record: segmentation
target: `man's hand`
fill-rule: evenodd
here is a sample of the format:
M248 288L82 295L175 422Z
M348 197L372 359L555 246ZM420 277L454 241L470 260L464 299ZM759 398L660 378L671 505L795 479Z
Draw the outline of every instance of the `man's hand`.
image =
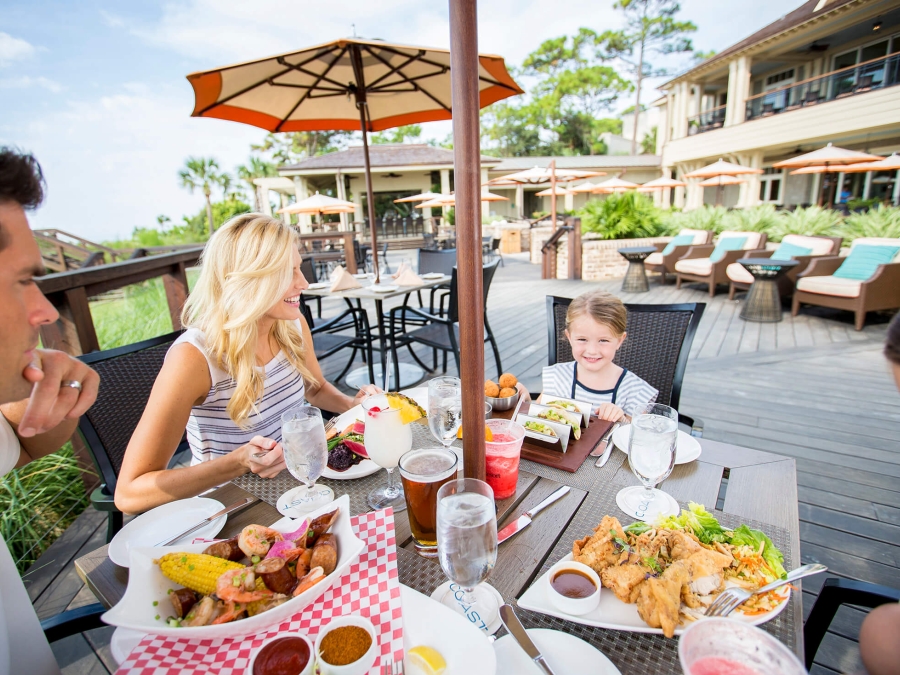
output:
M99 378L96 372L80 361L60 351L40 349L36 351L40 358L40 368L33 363L24 369L23 377L34 385L24 413L18 425L18 436L27 438L42 434L54 428L63 421L78 418L91 406L97 397Z

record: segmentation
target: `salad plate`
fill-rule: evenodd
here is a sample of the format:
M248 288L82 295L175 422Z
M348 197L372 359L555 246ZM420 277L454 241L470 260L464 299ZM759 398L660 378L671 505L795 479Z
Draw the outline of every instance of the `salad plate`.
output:
M675 465L688 463L699 458L702 452L701 445L697 439L679 429L677 433ZM631 424L627 424L617 428L612 437L614 445L627 454L628 450Z
M349 480L366 477L375 473L381 469L376 463L368 459L363 459L360 463L352 466L345 471L336 471L326 466L322 473L323 478L335 480ZM339 415L334 427L339 434L356 421L363 419L362 406L358 405Z
M331 285L328 283L320 282L316 282L308 285L307 290L321 290L329 287Z
M525 629L528 635L538 648L555 675L582 675L587 672L596 675L621 675L621 671L600 651L588 643L575 636L559 631L547 629ZM515 640L512 635L507 634L493 643L499 671L503 673L515 673L519 675L543 675L543 672Z
M421 275L422 278L428 280L434 280L443 278L447 275L437 272L432 272L430 273L426 273Z

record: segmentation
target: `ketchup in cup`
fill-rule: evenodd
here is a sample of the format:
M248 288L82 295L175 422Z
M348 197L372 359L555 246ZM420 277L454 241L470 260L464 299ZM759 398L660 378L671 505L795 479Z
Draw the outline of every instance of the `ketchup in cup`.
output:
M503 499L513 496L516 491L520 454L524 436L524 427L518 423L500 419L486 420L486 426L490 429L492 436L492 441L485 440L486 481L493 490L495 499Z

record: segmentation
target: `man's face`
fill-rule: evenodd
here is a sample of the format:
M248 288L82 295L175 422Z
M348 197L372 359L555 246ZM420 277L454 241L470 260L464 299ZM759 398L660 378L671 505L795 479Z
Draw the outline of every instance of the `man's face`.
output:
M33 350L37 347L40 325L55 322L58 318L57 312L37 287L34 278L44 273L44 268L38 247L31 233L24 211L18 203L0 200L0 230L3 234L4 245L0 252L0 403L21 400L29 396L32 386L23 376L24 369L36 358Z

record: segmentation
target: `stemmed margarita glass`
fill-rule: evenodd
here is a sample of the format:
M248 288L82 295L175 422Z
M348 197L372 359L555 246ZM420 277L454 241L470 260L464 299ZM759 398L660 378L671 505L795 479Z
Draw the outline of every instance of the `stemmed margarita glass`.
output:
M371 396L361 403L365 416L364 444L369 458L378 465L386 469L388 473L388 485L377 488L370 492L367 498L369 506L379 510L391 506L395 512L405 510L406 504L402 486L394 475L394 470L398 465L401 456L411 449L412 441L411 430L408 425L402 423L401 410L390 407L386 395Z

